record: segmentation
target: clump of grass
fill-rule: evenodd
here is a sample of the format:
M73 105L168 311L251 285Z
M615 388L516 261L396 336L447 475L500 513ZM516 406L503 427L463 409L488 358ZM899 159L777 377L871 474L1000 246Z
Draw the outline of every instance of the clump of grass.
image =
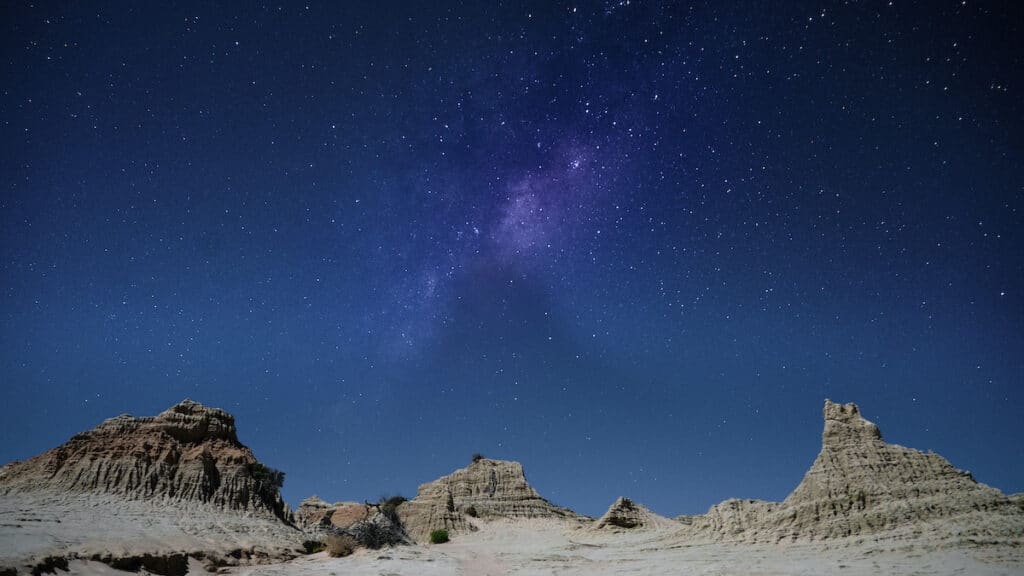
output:
M439 544L444 543L449 541L449 534L447 530L441 529L433 530L430 534L430 540L432 544Z
M358 546L358 543L354 537L348 534L341 534L337 535L330 535L327 539L326 546L329 556L334 557L344 557L352 554Z
M474 463L478 462L483 459L485 458L483 454L479 453L474 453L471 458L471 461Z

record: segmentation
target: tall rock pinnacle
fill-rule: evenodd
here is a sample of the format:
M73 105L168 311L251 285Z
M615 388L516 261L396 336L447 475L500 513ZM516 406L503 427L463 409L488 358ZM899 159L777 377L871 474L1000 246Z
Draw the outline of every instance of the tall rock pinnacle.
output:
M782 503L732 499L712 507L707 514L680 519L689 525L688 532L721 540L762 541L808 541L871 535L925 526L939 539L960 538L968 534L994 539L1015 538L1024 533L1024 512L998 490L975 481L970 473L956 468L941 456L885 442L877 426L863 418L856 404L839 404L826 400L821 450L799 485Z

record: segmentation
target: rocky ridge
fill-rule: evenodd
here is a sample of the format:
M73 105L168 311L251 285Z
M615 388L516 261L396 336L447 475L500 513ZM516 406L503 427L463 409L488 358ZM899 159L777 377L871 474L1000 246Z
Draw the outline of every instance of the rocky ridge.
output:
M754 542L815 541L888 534L894 537L913 537L924 526L940 539L969 539L1024 542L1024 515L1020 506L997 490L978 482L967 472L957 469L941 456L886 443L877 426L862 417L856 404L836 404L826 399L821 451L797 488L782 503L732 499L714 506L704 515L679 518L688 537L706 537L713 540Z
M479 458L466 467L434 481L421 485L415 498L398 506L397 513L409 536L418 542L426 541L431 530L444 529L454 533L476 530L472 518L552 518L579 519L578 515L570 510L556 506L541 497L527 481L521 464L516 462Z
M134 417L123 415L106 420L94 429L75 435L65 444L23 462L13 462L0 468L0 495L45 491L114 494L143 501L196 502L235 511L270 514L285 522L290 522L291 516L279 493L284 475L260 463L248 448L239 442L233 416L224 411L186 400L153 417Z

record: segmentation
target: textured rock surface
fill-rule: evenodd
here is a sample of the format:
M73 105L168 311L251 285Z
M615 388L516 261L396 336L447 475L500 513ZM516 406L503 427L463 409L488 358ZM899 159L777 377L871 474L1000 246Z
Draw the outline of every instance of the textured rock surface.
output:
M812 541L886 533L903 538L927 530L942 538L1019 542L1024 540L1024 517L1019 506L995 489L975 481L970 473L957 469L940 456L885 443L877 426L863 418L855 404L842 405L826 401L824 412L825 423L820 453L798 487L781 503L746 500L729 500L711 508L707 514L683 519L691 533L721 540L765 541Z
M294 514L296 526L309 534L325 535L340 529L346 529L361 521L368 521L376 512L375 508L364 503L350 502L338 502L331 504L315 496L313 496L302 501Z
M0 494L7 495L45 490L53 491L115 494L138 500L199 502L236 511L266 512L288 522L290 515L279 493L281 474L258 463L250 450L238 441L234 418L225 411L185 400L155 417L134 417L123 415L107 420L94 429L74 436L65 444L23 462L13 462L0 468Z
M677 521L693 528L702 535L710 536L712 539L729 541L746 538L757 541L756 535L769 528L774 520L773 513L779 509L779 503L748 499L730 499L711 507L705 515L677 517Z
M645 507L632 501L631 499L620 497L611 505L605 514L591 525L592 530L640 530L659 529L679 526L676 522L656 514Z
M484 458L437 480L421 485L416 498L398 506L398 514L409 535L418 542L426 541L431 530L445 529L455 533L474 530L473 524L467 519L467 515L482 518L579 518L573 511L555 506L540 496L527 481L521 463L488 459Z

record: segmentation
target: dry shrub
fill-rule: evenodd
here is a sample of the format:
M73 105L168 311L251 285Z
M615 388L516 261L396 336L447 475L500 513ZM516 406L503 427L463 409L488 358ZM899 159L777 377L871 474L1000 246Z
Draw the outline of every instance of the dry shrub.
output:
M330 535L327 539L327 550L330 557L344 557L352 554L359 545L355 538L348 534L340 534L338 535Z

